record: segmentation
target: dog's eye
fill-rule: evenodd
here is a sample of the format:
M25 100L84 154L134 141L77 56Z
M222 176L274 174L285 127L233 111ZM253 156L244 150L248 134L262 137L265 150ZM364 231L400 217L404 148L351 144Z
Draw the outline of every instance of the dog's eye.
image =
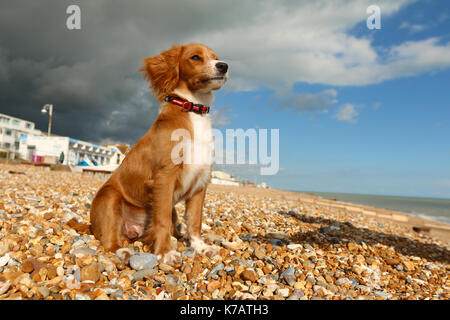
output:
M201 60L201 58L197 55L195 55L190 58L193 60Z

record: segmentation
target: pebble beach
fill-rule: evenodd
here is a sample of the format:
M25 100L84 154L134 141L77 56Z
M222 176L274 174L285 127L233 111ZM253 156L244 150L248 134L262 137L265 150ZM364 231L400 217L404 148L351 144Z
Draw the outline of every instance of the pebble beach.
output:
M450 296L450 226L396 212L324 199L311 195L278 190L209 185L203 212L202 234L205 242L220 246L220 254L210 257L195 254L187 240L172 238L173 244L183 257L181 265L172 266L159 263L144 243L135 242L127 247L134 252L126 266L114 252L107 252L88 230L90 204L96 192L106 179L102 177L26 165L0 164L0 299L91 300L200 300L221 299L230 300L382 300L448 300ZM183 222L184 204L177 204L181 234L187 233Z

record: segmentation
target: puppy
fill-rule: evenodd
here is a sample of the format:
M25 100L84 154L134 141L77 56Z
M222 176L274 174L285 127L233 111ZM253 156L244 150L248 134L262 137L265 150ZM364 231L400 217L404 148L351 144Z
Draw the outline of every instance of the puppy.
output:
M211 256L217 253L217 247L205 245L201 237L202 211L205 194L213 163L212 151L213 141L209 111L214 99L213 91L221 88L228 78L228 65L219 59L213 51L204 45L194 44L174 46L158 55L144 59L144 66L139 71L144 72L144 78L150 81L150 87L158 100L162 102L160 112L152 127L131 149L121 164L97 193L92 203L90 213L91 231L107 250L115 251L129 243L138 240L149 245L153 253L157 254L164 263L175 265L181 261L180 254L172 248L171 235L177 236L176 227L177 215L174 205L184 200L187 208L185 217L191 246L199 253ZM188 138L180 149L180 132L184 134L181 138Z

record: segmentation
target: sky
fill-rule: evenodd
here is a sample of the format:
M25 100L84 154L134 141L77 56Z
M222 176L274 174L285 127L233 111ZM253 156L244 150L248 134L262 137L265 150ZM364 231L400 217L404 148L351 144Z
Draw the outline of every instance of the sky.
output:
M147 132L158 114L159 106L138 70L143 58L155 55L175 44L197 42L205 44L230 65L229 80L217 94L212 110L213 126L223 132L227 129L279 129L279 172L274 175L260 175L260 165L217 165L216 169L223 169L240 178L267 183L272 187L290 190L450 198L450 7L446 1L300 1L296 0L230 1L195 0L173 1L102 0L90 1L19 1L0 3L0 112L36 122L36 127L46 132L48 119L39 112L45 103L54 104L53 133L96 143L134 143ZM81 8L81 30L68 30L66 8L75 3ZM367 29L367 6L376 4L381 10L381 29Z

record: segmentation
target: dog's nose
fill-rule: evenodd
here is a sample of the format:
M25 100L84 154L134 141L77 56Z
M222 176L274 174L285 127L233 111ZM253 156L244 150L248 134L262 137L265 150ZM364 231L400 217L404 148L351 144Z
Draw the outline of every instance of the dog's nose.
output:
M216 65L216 67L219 71L220 72L224 74L227 72L228 68L228 64L223 62L218 62Z

